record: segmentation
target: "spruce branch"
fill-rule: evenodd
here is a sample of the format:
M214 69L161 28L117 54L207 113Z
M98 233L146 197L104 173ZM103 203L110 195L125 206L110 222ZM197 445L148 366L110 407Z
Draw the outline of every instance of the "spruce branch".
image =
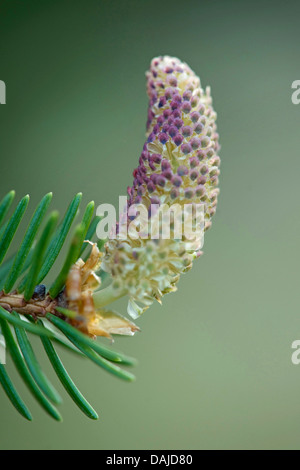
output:
M80 392L68 374L52 343L59 343L119 378L128 381L134 380L134 375L122 367L136 365L134 359L114 350L97 340L97 336L112 339L114 335L132 335L140 329L130 320L106 307L123 296L128 296L127 312L134 319L143 313L155 300L161 303L164 295L176 291L180 276L192 268L193 263L202 253L202 243L200 239L191 242L187 237L174 237L174 223L169 238L140 237L139 241L130 236L92 242L100 217L93 217L94 201L86 205L81 221L73 228L74 220L78 215L82 194L78 193L70 203L62 220L58 224L59 214L54 210L45 218L52 198L52 193L46 194L38 205L30 221L16 254L10 255L9 249L28 206L29 196L22 197L11 215L7 218L16 192L10 191L0 202L0 333L5 339L6 347L21 377L39 404L54 420L61 421L61 416L56 407L61 401L59 394L52 385L40 365L27 333L39 335L49 360L60 381L73 401L85 415L96 420L98 415ZM163 56L152 60L150 68L146 75L149 103L146 140L139 161L139 165L133 172L133 184L128 190L127 211L124 216L126 228L136 219L128 214L133 205L142 204L152 219L152 203L157 206L177 204L181 208L188 204L205 206L204 231L210 228L216 208L219 191L219 138L216 126L216 118L209 87L203 90L199 79L188 65L173 57ZM0 364L0 382L4 391L17 411L26 419L31 420L31 414L11 381L5 365ZM51 272L64 245L67 253L64 261L59 267L59 273L48 287L43 282ZM110 276L110 285L102 289L101 277ZM161 220L158 224L158 234L163 229ZM71 242L65 241L72 229ZM196 223L191 215L191 223L194 227ZM115 228L117 236L120 224Z
M94 256L101 257L98 246L103 246L103 241L92 242L100 217L93 217L94 201L87 204L81 220L74 228L65 259L58 274L48 288L42 283L51 270L66 242L67 237L78 214L82 195L78 193L71 202L64 216L56 228L60 215L53 210L43 224L52 198L52 193L46 194L39 203L29 223L19 248L14 256L9 254L9 249L29 203L29 195L22 198L12 215L5 221L15 194L12 190L3 199L0 204L0 284L3 288L0 292L0 334L4 337L7 351L11 357L21 377L37 401L50 416L59 422L62 418L55 406L62 404L60 396L47 377L32 346L28 333L39 336L49 359L61 383L80 410L91 419L98 419L98 415L78 389L66 370L54 347L54 342L61 345L92 361L97 365L121 379L132 381L134 376L119 366L133 366L137 361L104 345L97 341L95 335L88 332L85 315L86 303L83 311L81 301L89 298L81 285L77 293L81 299L76 303L67 293L66 285L71 284L70 273L79 263L84 272L84 265L97 268L98 260ZM30 412L17 391L9 376L6 364L0 364L0 382L4 391L17 411L28 420L32 419ZM108 326L106 331L98 330L99 334L111 337ZM87 273L97 280L98 278L93 269L89 269ZM122 320L136 331L131 322ZM84 254L84 259L79 258Z

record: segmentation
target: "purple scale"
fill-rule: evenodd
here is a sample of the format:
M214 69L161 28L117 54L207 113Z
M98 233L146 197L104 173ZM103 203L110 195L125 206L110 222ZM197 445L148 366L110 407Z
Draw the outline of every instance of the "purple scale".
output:
M190 165L190 166L192 169L198 166L199 165L199 161L196 157L192 157L192 159L191 157L189 161Z
M199 161L201 161L206 158L206 155L204 151L202 150L197 151L197 154L196 154Z
M159 164L161 160L161 155L159 154L152 154L150 158L153 163Z
M155 190L155 184L154 186L153 182L149 182L147 185L147 189L149 193L153 193Z
M202 116L204 114L205 110L205 106L201 103L198 109L198 111Z
M192 131L191 127L187 126L184 126L181 131L183 136L184 138L185 136L185 138L190 136L192 135Z
M204 185L206 183L207 179L204 175L200 175L198 179L197 178L197 183L200 185Z
M172 188L170 192L170 195L171 199L176 199L179 195L179 193L177 189L176 188Z
M160 108L164 106L165 106L166 102L166 101L165 97L161 97L159 102L158 107Z
M200 114L197 112L195 111L191 113L190 117L193 123L196 123L200 118Z
M137 191L138 196L143 196L145 192L145 190L144 186L140 186Z
M163 111L163 115L166 120L171 114L173 112L169 109L167 109Z
M153 133L153 131L148 137L147 141L148 143L153 142L153 140L155 136Z
M149 108L148 111L148 119L151 121L153 119L154 115L153 111Z
M191 151L192 153L192 147L189 143L185 143L181 145L181 149L182 153L186 155L190 153Z
M169 85L173 87L177 87L177 80L175 76L171 76L167 78L169 79L167 80Z
M212 160L212 163L213 165L218 167L219 165L220 167L220 158L219 156L215 156Z
M189 199L192 199L194 195L194 190L191 188L186 188L184 192L185 193L185 197Z
M177 172L178 176L186 176L189 172L188 168L186 166L182 165L178 167Z
M194 131L198 134L202 133L203 129L203 125L200 123L196 124L196 125L194 129Z
M182 101L182 98L180 94L176 93L175 95L174 93L173 100L179 103L183 102Z
M183 137L179 134L177 134L173 139L174 143L178 146L180 146L183 140Z
M153 127L153 133L156 134L160 131L160 126L158 124L154 124L156 125Z
M185 101L182 106L182 108L181 108L184 113L186 114L190 112L191 110L191 104L187 101Z
M173 175L172 171L170 170L172 169L168 169L162 172L164 173L162 174L165 179L170 180L172 179Z
M177 127L173 126L170 126L169 130L168 132L171 137L172 137L176 136L177 132L178 132Z
M183 100L188 101L190 100L192 95L191 91L185 91L183 94Z
M152 93L151 97L149 101L151 107L155 104L157 100L157 96L156 93Z
M156 185L157 176L159 175L155 174L151 174L150 179L151 182L155 185Z
M159 140L162 144L166 144L166 143L168 140L168 135L165 133L161 133L159 136Z
M181 106L179 102L178 102L173 99L170 104L170 105L173 110L180 108L180 106Z
M160 200L158 196L154 196L150 198L151 204L156 205L160 205Z
M172 88L167 88L165 91L165 96L166 100L170 100L172 97L174 93Z
M217 186L219 183L219 179L217 175L212 177L211 176L210 182L211 180L211 184L214 186Z
M199 185L199 187L198 185L195 191L197 197L202 197L205 193L205 187L203 185Z
M157 120L157 124L160 126L163 125L164 121L165 122L164 116L160 115L162 116L159 116Z
M173 117L176 118L181 118L181 111L179 109L175 109L172 114L173 114Z
M174 69L171 67L167 66L165 69L165 73L170 74L168 73L173 73Z
M174 186L176 187L180 187L182 183L182 178L180 176L176 175L172 178L172 180L171 181Z
M161 163L161 167L163 171L170 169L171 166L170 165L169 161L167 159L163 159Z
M210 139L208 137L204 137L201 141L201 146L202 148L206 148L209 144L210 143Z
M198 178L199 174L197 170L193 169L190 173L190 177L192 181L194 181Z
M211 177L219 174L219 169L218 169L215 167L213 167L209 172L209 174Z
M184 123L183 122L180 118L176 118L174 121L174 124L178 129L182 127Z
M208 166L204 164L200 166L200 173L203 175L207 174L209 170Z
M193 137L190 141L190 145L191 145L193 150L197 150L200 147L201 141L199 138L195 137Z

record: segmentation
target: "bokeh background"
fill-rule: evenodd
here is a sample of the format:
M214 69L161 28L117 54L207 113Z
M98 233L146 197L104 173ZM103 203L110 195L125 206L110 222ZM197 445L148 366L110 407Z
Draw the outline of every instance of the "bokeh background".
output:
M34 415L33 423L26 423L10 405L0 389L0 449L280 449L300 449L300 367L291 363L291 343L300 337L299 292L299 233L300 107L291 103L291 83L300 78L299 57L299 1L177 1L55 0L31 1L1 0L0 5L0 77L7 85L7 104L0 107L1 195L14 188L19 198L28 192L31 197L31 211L46 192L54 191L53 207L63 212L75 193L83 191L83 204L93 199L97 205L103 202L118 204L118 195L125 195L144 142L147 103L144 74L153 56L168 54L183 59L201 76L202 86L211 85L221 142L221 191L217 213L205 240L204 255L180 281L178 293L164 297L163 306L153 305L138 322L142 332L133 338L116 339L115 346L140 360L136 369L137 381L131 384L123 383L90 363L63 351L62 358L77 385L100 413L100 420L94 423L84 417L62 390L38 342L34 340L41 362L64 398L62 424L54 423L36 404L10 364L12 376ZM119 301L119 309L125 312L125 302Z

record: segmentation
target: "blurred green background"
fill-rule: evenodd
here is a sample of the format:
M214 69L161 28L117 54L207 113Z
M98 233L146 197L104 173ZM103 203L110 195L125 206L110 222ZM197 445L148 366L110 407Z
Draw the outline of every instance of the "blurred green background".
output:
M54 422L36 404L10 364L13 378L33 413L34 421L29 424L19 416L0 390L0 449L7 449L259 449L300 449L300 368L291 363L291 343L300 337L299 292L299 143L300 107L291 103L291 83L300 78L299 57L299 2L177 1L53 0L31 1L1 0L0 5L0 77L7 85L7 104L0 107L1 195L14 187L19 198L28 192L31 197L31 211L46 192L54 191L52 206L63 212L75 193L82 190L85 202L93 199L97 205L103 202L117 204L119 195L125 195L143 145L147 107L144 74L153 56L167 54L183 59L200 75L203 86L211 85L221 142L221 191L217 213L205 240L204 255L180 281L178 292L165 297L162 306L155 305L137 322L143 331L132 338L117 339L114 346L139 359L136 383L123 383L91 364L63 351L62 358L77 385L100 413L100 420L94 423L84 417L62 390L38 342L33 340L47 373L64 396L62 425ZM119 300L119 309L125 312L125 302Z

